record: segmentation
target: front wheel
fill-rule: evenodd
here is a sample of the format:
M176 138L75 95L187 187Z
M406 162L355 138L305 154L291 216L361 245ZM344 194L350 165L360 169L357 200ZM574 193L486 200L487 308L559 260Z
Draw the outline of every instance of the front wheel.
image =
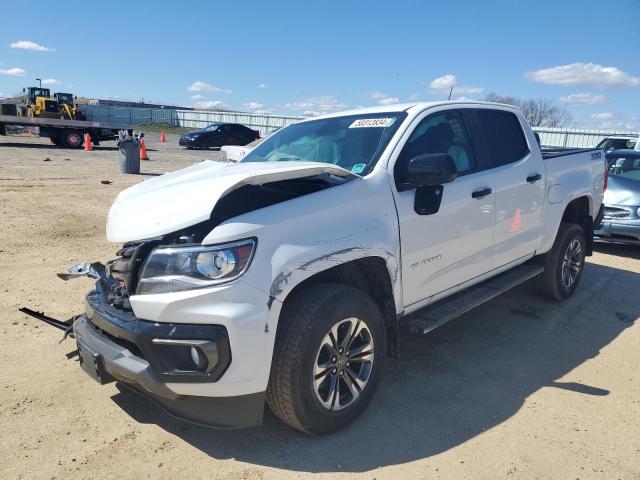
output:
M561 223L556 239L552 248L546 255L543 273L539 275L537 279L538 289L542 295L552 300L560 301L565 299L573 294L580 280L584 268L586 247L586 242L583 229L579 225L568 223Z
M363 292L351 287L332 284L323 284L306 288L284 307L274 353L267 395L267 403L274 414L291 426L306 433L317 434L332 433L344 427L362 413L372 398L378 384L386 355L386 335L384 319L374 301Z

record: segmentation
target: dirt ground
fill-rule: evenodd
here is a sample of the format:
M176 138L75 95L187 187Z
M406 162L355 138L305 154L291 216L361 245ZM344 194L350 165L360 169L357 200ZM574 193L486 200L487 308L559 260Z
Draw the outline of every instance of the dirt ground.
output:
M119 174L115 146L111 141L91 152L56 149L44 139L29 137L0 137L0 270L3 282L0 291L0 479L104 478L279 479L316 477L330 479L534 479L640 479L640 248L601 245L589 260L576 296L559 305L539 300L526 284L424 337L402 334L402 359L388 362L383 382L369 409L352 426L333 436L314 438L298 434L267 413L263 427L248 430L218 431L195 427L171 418L150 403L112 385L100 386L79 369L72 339L59 343L61 333L17 311L23 305L63 320L83 311L83 296L93 285L87 278L65 283L54 276L79 260L110 260L119 247L105 241L104 224L109 206L119 191L148 177L217 156L214 152L190 152L178 148L175 135L162 145L155 133L146 137L151 161L143 162L141 176Z

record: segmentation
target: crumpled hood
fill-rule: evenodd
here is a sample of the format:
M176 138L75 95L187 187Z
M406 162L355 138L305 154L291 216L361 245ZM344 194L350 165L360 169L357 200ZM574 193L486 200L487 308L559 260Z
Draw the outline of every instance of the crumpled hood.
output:
M283 180L308 177L326 173L344 177L354 174L338 166L314 162L244 162L231 164L206 160L183 169L146 180L122 191L117 197L108 214L106 231L108 240L114 242L126 242L152 238L167 234L209 219L212 211L218 200L239 187L250 184L256 185Z

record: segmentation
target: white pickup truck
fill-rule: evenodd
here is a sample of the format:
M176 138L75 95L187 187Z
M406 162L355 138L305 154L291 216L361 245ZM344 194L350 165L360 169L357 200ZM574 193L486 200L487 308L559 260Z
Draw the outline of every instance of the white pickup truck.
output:
M524 116L511 106L476 102L437 102L375 107L317 117L284 128L257 146L239 163L204 162L139 183L119 193L107 220L107 239L124 245L114 260L88 269L98 280L86 300L86 312L72 324L83 369L101 383L117 381L147 396L178 417L210 426L236 427L260 424L265 402L280 419L303 432L319 434L337 431L363 412L377 388L386 358L397 355L399 327L423 334L532 277L546 297L559 301L573 294L591 250L593 225L597 224L606 182L604 154L595 149L544 156Z

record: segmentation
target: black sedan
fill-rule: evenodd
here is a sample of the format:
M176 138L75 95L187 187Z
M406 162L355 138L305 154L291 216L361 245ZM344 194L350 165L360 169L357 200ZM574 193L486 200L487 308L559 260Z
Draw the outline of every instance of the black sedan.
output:
M604 196L605 214L599 230L594 231L595 240L640 245L640 151L624 149L612 151L606 154L609 175L607 189Z
M181 136L178 144L189 149L200 148L218 148L225 145L238 145L243 146L261 137L259 132L240 124L226 123L215 123L207 126L203 129L189 132Z

